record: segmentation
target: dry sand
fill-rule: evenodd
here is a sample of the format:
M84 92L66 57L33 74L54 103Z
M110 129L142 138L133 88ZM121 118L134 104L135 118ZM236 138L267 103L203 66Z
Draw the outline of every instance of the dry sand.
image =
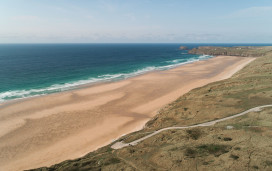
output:
M29 169L44 166L48 166L69 159L74 159L105 145L124 134L141 129L148 120L153 117L160 108L176 99L180 96L194 88L202 86L212 82L228 78L255 58L248 58L220 56L203 61L199 61L194 63L181 66L170 70L164 71L153 72L118 82L107 83L86 87L80 89L33 98L5 104L0 106L0 170L18 170Z

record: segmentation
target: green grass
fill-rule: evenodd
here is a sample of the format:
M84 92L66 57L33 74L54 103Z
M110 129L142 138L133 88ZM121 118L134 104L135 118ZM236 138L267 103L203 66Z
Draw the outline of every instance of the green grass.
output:
M198 128L194 128L196 129L190 129L186 130L187 133L189 137L195 140L196 140L200 137L202 133L200 129Z
M212 154L217 157L221 155L222 154L229 152L229 151L231 147L226 145L214 144L202 144L204 145L197 146L197 148L199 151L199 152L203 153L207 153Z
M238 160L239 158L239 156L231 154L230 157L231 158L235 160Z

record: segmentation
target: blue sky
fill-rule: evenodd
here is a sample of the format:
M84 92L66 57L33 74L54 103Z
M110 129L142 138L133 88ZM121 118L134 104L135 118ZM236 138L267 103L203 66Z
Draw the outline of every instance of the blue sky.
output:
M272 43L272 0L0 0L0 43Z

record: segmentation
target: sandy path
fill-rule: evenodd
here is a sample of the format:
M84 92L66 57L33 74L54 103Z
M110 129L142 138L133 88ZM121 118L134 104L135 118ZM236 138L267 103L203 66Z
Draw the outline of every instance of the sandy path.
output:
M2 170L19 170L51 165L60 162L64 160L76 158L105 145L124 134L141 129L148 120L155 115L158 110L165 105L173 101L183 94L194 88L202 86L208 83L224 79L229 77L254 59L255 58L228 57L221 56L204 61L201 61L181 66L171 70L148 73L140 76L118 82L108 83L87 87L81 89L54 94L6 104L0 106L0 165Z
M123 141L117 142L110 147L114 149L119 149L123 148L127 146L132 146L136 145L144 140L160 133L167 130L180 129L184 129L200 127L204 127L211 126L219 122L220 122L231 119L247 114L251 112L258 112L262 110L264 108L268 107L272 107L272 105L265 105L263 106L259 106L237 114L227 117L211 121L199 124L189 126L177 127L167 127L156 131L148 135L133 141L129 143L124 143Z

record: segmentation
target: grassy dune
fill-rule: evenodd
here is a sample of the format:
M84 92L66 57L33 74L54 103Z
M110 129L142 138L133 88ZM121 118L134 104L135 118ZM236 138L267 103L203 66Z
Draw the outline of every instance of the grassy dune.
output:
M152 120L147 123L147 129L156 129L176 125L190 125L228 116L235 114L260 105L268 104L272 104L272 63L272 55L268 55L257 59L249 65L229 79L209 84L203 87L195 89L181 97L160 111L158 115Z
M54 165L49 168L40 168L35 170L272 170L272 108L267 108L259 112L253 112L243 116L216 124L210 127L197 128L184 130L169 130L156 135L142 142L135 146L131 146L117 150L112 150L109 145L92 152L81 158L74 160L67 161ZM165 127L190 125L228 116L235 114L260 105L272 104L272 54L268 50L264 56L258 58L229 79L209 84L203 87L195 89L181 97L161 110L158 115L147 123L145 129L132 133L121 138L118 141L122 140L126 142L130 142L148 134L153 131ZM245 48L243 54L248 53L247 48Z

